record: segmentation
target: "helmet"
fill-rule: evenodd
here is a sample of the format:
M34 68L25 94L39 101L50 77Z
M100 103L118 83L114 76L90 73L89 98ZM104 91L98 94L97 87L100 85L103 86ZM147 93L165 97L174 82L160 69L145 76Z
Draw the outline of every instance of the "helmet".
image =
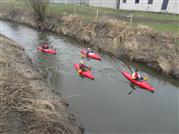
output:
M90 48L87 49L90 50Z
M80 64L84 64L84 62L82 61L80 61Z

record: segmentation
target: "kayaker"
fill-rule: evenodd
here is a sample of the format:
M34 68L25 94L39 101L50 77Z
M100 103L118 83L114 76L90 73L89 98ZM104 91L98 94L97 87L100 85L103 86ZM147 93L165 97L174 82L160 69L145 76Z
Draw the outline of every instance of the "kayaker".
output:
M48 44L46 44L42 46L42 49L49 49L49 48Z
M134 73L132 75L132 79L137 80L143 80L143 79L140 75L137 69L136 69Z
M85 65L83 61L80 61L79 68L79 69L83 71L87 71L89 68Z
M89 48L88 47L86 54L87 59L90 53L94 53L94 51Z

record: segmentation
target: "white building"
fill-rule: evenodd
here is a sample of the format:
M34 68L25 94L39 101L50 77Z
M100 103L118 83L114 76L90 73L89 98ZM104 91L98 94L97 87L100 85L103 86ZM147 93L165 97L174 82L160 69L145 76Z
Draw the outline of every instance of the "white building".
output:
M89 5L92 6L104 7L115 8L119 7L119 9L132 10L150 11L153 12L165 12L170 13L179 14L179 0L89 0Z
M89 6L93 6L102 7L115 8L116 8L116 2L117 4L116 0L89 0Z
M57 3L70 4L81 4L88 5L89 4L89 0L50 0L50 2Z

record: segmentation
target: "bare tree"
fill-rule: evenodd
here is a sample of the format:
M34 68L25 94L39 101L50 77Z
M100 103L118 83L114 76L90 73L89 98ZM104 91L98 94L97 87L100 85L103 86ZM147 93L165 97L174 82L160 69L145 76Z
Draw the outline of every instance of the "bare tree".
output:
M37 21L44 21L47 13L47 8L49 4L49 0L29 0L32 10L34 14L34 18L35 17Z

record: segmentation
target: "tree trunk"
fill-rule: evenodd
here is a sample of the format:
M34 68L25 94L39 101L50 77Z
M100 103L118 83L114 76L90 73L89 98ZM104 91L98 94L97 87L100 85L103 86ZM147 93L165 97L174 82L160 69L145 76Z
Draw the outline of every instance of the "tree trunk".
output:
M49 4L49 0L29 0L32 10L34 14L34 18L35 17L37 21L44 21L46 16L47 10L47 8Z

